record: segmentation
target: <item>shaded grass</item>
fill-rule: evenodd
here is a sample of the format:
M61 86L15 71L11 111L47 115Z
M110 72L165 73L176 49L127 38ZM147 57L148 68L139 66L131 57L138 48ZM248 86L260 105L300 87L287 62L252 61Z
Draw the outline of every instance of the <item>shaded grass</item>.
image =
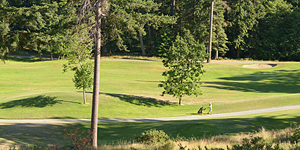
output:
M35 96L37 97L33 97L19 100L11 101L4 103L0 104L0 109L6 109L16 107L35 107L42 108L48 106L53 106L54 104L61 103L62 100L56 100L56 97L44 96Z
M178 136L188 138L194 138L198 139L218 135L234 135L240 133L245 133L258 131L259 128L264 127L269 130L276 129L282 129L290 127L294 124L300 123L300 109L296 110L291 110L260 114L243 116L237 117L232 117L212 119L195 120L187 121L177 121L155 122L148 122L114 123L99 123L100 139L109 141L113 141L118 139L125 140L132 140L141 133L145 130L148 130L154 128L165 131L168 134L175 138Z
M162 130L172 137L178 139L182 139L185 141L194 141L213 138L221 141L223 137L213 137L218 135L229 136L237 136L241 134L246 134L255 133L261 130L263 128L269 130L277 130L295 126L300 123L300 112L299 108L294 110L280 111L275 112L235 117L208 119L199 120L181 121L150 122L137 122L115 123L99 123L98 130L98 140L100 145L107 144L112 145L123 143L130 143L134 142L135 137L139 136L143 131L155 128L158 130ZM1 123L0 130L1 137L0 142L5 143L8 141L14 141L15 144L55 144L61 146L68 144L68 138L63 135L67 132L63 129L69 129L78 128L82 131L87 131L90 127L90 123L62 124L23 124ZM222 140L235 139L226 137ZM234 137L240 140L244 137Z

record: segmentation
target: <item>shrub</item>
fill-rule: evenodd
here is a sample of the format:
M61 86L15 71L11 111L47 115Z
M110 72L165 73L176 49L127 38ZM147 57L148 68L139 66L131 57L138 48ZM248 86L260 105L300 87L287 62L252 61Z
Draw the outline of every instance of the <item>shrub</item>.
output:
M79 133L79 128L71 130L69 132L65 134L65 136L69 136L71 138L71 142L72 146L67 148L68 149L80 149L78 150L85 149L91 149L92 147L92 145L90 141L91 141L91 131L88 131L88 135L85 137L80 137L85 133L83 132ZM68 131L66 128L65 131Z
M173 149L175 146L174 140L173 142L168 135L162 130L150 129L151 130L147 130L142 133L141 136L136 137L136 141L140 143L147 144L155 144L159 147L156 149Z
M293 143L297 142L295 143L300 143L300 127L296 129L295 128L293 135L291 137L291 142Z
M165 142L171 139L170 138L164 131L161 130L151 129L149 130L147 130L142 133L141 136L137 137L136 138L137 142L148 144L158 143Z
M234 145L232 148L232 150L265 150L263 149L270 150L280 150L283 148L280 148L279 144L275 145L273 149L272 147L272 143L266 143L266 141L261 138L263 137L254 137L250 139L246 138L243 139L242 145Z

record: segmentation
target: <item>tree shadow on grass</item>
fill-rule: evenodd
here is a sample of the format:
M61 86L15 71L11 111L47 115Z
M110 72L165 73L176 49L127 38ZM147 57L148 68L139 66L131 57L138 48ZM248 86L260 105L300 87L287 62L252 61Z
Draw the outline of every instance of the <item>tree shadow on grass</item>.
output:
M29 56L23 56L21 57L8 57L7 60L21 62L38 62L48 60L46 59L42 59L35 57L33 58Z
M175 107L175 103L172 103L168 101L159 100L154 98L140 96L128 95L123 94L107 93L99 93L102 94L107 95L118 98L123 101L136 105L141 106L154 107L158 107L169 106L174 105Z
M54 145L58 146L62 149L66 149L67 147L71 147L71 138L68 136L63 135L72 129L74 132L74 127L71 127L75 124L48 124L20 123L0 123L0 134L2 139L0 141L0 150L2 145L8 145L8 147L1 149L10 149L11 146L12 150L14 145L21 146L36 145L41 146L45 146ZM80 132L78 133L81 133L82 129L87 130L88 130L88 128L82 124L76 124L76 128L80 128ZM85 131L85 134L81 136L86 138L87 133ZM66 128L68 131L65 131ZM12 140L14 144L11 142Z
M3 103L0 104L0 109L6 109L16 107L36 107L41 108L49 106L52 106L56 104L62 104L60 103L64 100L55 100L57 99L56 97L52 97L43 95L39 95L41 96L32 97L19 100L16 100Z
M209 87L221 89L238 91L249 92L273 93L299 93L300 89L300 78L299 73L300 75L300 70L276 70L272 71L261 71L251 74L245 74L237 76L218 78L220 79L224 81L225 82L205 82L204 86Z
M98 142L105 143L124 142L133 140L143 132L146 130L153 129L162 130L172 137L176 138L178 136L190 139L201 139L216 135L231 135L241 133L248 133L257 131L263 127L268 130L274 130L287 128L292 126L295 127L295 124L299 124L300 116L298 115L293 116L288 113L266 117L262 115L262 116L243 118L236 117L232 118L208 119L195 120L173 121L160 121L137 122L99 122L98 127ZM61 146L66 146L71 139L63 135L68 132L63 129L69 129L80 128L80 134L83 130L86 134L90 127L90 123L55 124L30 124L0 123L0 134L2 139L13 141L18 144L55 144ZM228 138L223 139L222 137L215 137L215 139L220 141L224 140L228 140ZM4 145L3 141L0 140L0 145ZM81 136L86 138L86 135Z

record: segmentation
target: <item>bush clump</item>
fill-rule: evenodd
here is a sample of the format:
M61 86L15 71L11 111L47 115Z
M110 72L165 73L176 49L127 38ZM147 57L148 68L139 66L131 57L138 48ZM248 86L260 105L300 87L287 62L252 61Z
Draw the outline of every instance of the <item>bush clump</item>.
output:
M300 127L296 129L295 128L293 135L291 137L291 142L294 143L300 143Z
M170 138L163 130L149 129L151 130L147 130L142 133L141 136L137 137L136 138L137 142L147 144L160 143L165 142L171 139Z
M250 139L246 138L243 139L242 145L234 145L231 150L282 150L284 149L280 148L279 144L278 144L274 146L271 146L274 144L270 143L269 144L261 137L254 137Z
M173 140L162 130L150 129L151 130L147 130L142 133L141 136L136 137L136 141L140 143L146 144L148 145L153 144L151 145L156 145L159 147L156 149L171 149L175 147L175 144Z

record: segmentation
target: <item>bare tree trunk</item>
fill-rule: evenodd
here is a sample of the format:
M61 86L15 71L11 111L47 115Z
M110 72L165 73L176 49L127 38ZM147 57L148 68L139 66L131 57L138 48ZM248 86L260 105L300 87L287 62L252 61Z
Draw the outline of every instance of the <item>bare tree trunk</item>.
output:
M144 49L143 38L142 39L142 35L139 31L140 44L141 42L142 55L145 56L146 54Z
M182 105L182 98L180 96L179 101L179 105Z
M172 16L175 16L175 0L172 0Z
M86 98L85 93L85 89L83 89L83 92L84 104L86 104Z
M212 33L213 19L213 8L214 4L213 0L211 0L211 8L210 23L210 27L209 38L208 53L207 63L210 63L211 59L211 54L212 40Z
M101 1L97 1L96 6L96 14L95 18L96 22L96 27L95 44L95 48L94 75L93 95L92 109L91 124L91 130L92 136L91 134L92 146L95 148L97 148L97 139L98 119L98 113L99 97L99 93L100 73L100 62L101 42L101 17L102 13L101 8Z
M108 53L106 45L105 46L103 42L102 50L102 54L107 54Z
M172 0L172 6L171 10L172 11L171 14L172 12L171 16L172 14L174 20L175 16L175 0ZM171 28L173 28L173 24L171 24Z
M216 40L218 41L216 45L215 56L215 60L218 60L219 58L218 54L219 46L218 45L219 41L218 32L216 34Z
M150 26L148 21L147 23L148 31L149 35L150 47L150 51L154 50L153 49L153 44L152 39Z
M215 52L215 60L218 60L219 59L218 54L218 47Z

